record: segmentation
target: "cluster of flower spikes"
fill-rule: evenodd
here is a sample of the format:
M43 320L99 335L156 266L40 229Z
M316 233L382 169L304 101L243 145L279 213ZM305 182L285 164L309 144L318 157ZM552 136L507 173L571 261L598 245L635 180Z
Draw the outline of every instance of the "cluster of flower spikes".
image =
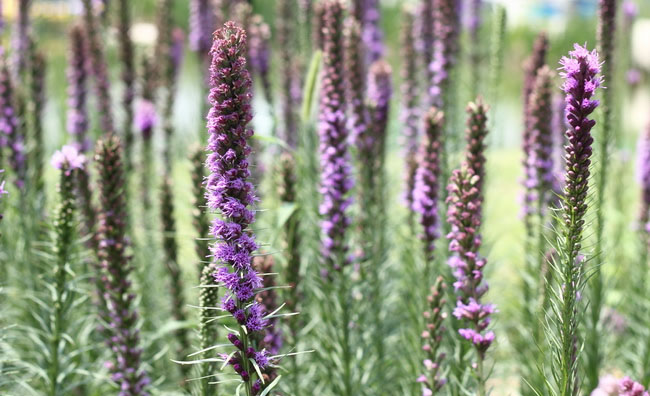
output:
M457 319L461 319L470 324L471 328L463 328L458 331L460 335L473 343L482 358L494 339L494 333L486 330L490 322L490 315L496 311L493 304L483 304L480 300L489 287L483 282L483 270L487 261L479 255L479 249L481 245L481 238L479 231L481 224L481 206L482 202L479 187L479 178L469 166L465 165L461 169L457 169L452 174L448 188L449 194L447 199L448 209L447 217L452 230L446 237L450 240L449 249L452 254L448 262L456 278L454 285L458 298L453 314Z
M209 133L207 167L210 173L206 181L206 199L209 208L222 216L213 221L211 233L217 241L210 248L218 266L213 276L226 290L220 307L231 314L243 329L239 334L230 333L227 338L239 351L224 358L244 382L252 381L249 359L253 359L262 372L271 364L265 350L256 351L251 342L252 333L263 331L267 325L262 305L254 299L257 289L262 288L262 280L252 266L253 253L258 247L248 227L254 222L254 211L249 208L256 201L253 186L248 180L250 176L247 157L252 153L248 140L254 132L246 127L252 118L251 101L251 78L246 66L246 33L233 22L229 22L215 33L210 71L210 108L207 125ZM260 392L264 385L259 377L251 386L254 395Z
M446 303L444 296L446 286L442 277L438 277L435 284L431 288L431 294L426 298L429 306L428 310L424 312L424 316L426 323L426 329L422 334L424 343L422 348L426 355L426 359L423 361L426 372L416 379L418 382L423 384L423 396L431 396L439 391L446 382L446 379L440 377L441 373L441 362L446 356L444 352L439 352L445 330L443 323L447 316L442 310Z

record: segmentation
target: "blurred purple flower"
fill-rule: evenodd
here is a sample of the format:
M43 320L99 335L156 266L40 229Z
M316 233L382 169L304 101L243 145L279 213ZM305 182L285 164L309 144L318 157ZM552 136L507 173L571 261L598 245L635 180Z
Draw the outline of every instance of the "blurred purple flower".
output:
M86 157L73 145L66 145L52 155L51 163L54 168L65 171L68 176L73 169L83 169L86 162Z

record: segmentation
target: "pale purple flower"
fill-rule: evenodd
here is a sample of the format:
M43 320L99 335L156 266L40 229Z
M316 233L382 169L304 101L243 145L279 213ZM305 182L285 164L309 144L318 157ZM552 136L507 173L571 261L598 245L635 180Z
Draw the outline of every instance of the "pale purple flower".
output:
M75 169L83 169L86 162L86 157L80 153L78 148L73 145L65 145L60 150L56 151L52 157L51 162L52 166L57 169L63 170L68 174Z

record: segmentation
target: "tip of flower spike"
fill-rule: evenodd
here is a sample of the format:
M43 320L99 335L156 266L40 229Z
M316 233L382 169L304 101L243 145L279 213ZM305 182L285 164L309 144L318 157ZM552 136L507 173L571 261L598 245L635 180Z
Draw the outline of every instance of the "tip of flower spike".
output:
M78 148L72 145L64 145L61 150L55 152L51 160L51 165L57 169L69 171L73 169L83 169L86 161L86 157L79 152Z
M568 80L575 80L587 78L592 79L596 89L600 85L601 81L600 77L597 79L593 78L596 74L600 73L602 64L599 59L599 54L595 49L590 51L584 46L574 43L574 50L570 51L568 57L563 57L560 61L561 78L562 77ZM563 90L567 91L573 87L571 83L563 85Z

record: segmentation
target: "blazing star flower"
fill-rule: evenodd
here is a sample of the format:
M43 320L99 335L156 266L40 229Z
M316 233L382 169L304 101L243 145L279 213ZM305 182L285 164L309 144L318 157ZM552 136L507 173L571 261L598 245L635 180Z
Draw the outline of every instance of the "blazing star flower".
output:
M56 151L52 157L51 162L52 166L60 170L65 170L67 176L70 174L71 170L76 169L83 169L86 162L86 157L82 154L80 152L76 146L72 145L64 145L61 150Z
M649 392L645 390L644 386L639 383L634 381L626 376L621 380L620 385L620 391L619 396L649 396L650 394Z

